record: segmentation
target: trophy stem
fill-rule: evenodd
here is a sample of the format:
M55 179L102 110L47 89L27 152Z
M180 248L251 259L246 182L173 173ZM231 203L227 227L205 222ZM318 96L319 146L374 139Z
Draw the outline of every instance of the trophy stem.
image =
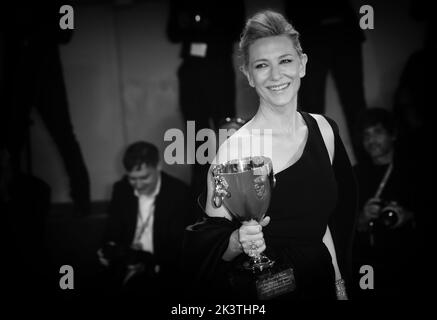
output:
M266 256L262 253L258 255L251 257L249 261L246 261L243 265L244 269L249 270L255 273L261 272L268 269L272 267L275 262L275 261L271 260Z

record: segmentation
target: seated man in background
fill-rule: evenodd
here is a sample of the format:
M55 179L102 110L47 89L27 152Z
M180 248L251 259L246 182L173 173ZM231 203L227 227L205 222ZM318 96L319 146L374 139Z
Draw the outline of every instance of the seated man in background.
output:
M156 297L164 294L168 297L173 294L177 297L181 280L179 278L180 254L183 238L184 228L193 221L188 217L191 213L188 194L188 187L182 182L161 171L158 149L152 144L140 141L130 145L125 152L122 162L127 173L122 179L114 184L113 189L103 247L97 251L101 264L107 267L107 273L113 290L145 296Z
M408 153L397 139L397 130L392 115L388 110L380 108L370 108L365 111L360 120L359 135L365 156L359 160L356 170L360 194L360 213L355 243L354 258L357 276L361 277L359 270L362 265L369 265L373 267L374 273L374 290L363 290L357 287L357 297L362 298L386 298L412 295L417 281L415 270L419 267L417 252L417 238L415 220L417 212L418 193L419 187L415 181L415 174L413 162L417 160ZM355 283L358 287L359 278Z

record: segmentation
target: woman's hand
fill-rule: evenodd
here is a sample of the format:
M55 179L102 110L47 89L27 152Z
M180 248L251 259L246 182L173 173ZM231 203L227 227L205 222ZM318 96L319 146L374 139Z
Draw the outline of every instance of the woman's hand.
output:
M270 217L266 216L260 223L254 220L243 222L242 226L238 230L238 236L240 244L242 249L247 255L252 256L256 256L262 253L266 248L263 233L262 231L263 227L267 226L270 221Z
M235 257L239 255L243 252L251 256L259 254L265 250L266 248L263 236L262 229L264 227L270 222L270 217L266 217L259 223L254 220L247 222L243 222L242 226L238 229L234 230L230 237L227 248L225 252L222 257L223 260L228 261L232 261Z

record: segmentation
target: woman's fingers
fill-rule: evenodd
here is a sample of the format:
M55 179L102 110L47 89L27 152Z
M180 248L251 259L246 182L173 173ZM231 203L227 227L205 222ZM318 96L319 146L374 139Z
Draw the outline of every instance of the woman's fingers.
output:
M245 253L251 256L261 254L266 248L266 247L262 230L263 227L268 225L270 221L270 217L266 216L260 223L254 220L243 222L239 230L239 240L242 247Z
M259 231L255 232L256 231L251 232L247 232L247 230L241 230L240 228L239 233L239 238L240 242L253 241L258 240L263 238L263 232Z
M254 250L259 248L266 244L265 243L264 239L257 239L259 240L248 241L244 241L246 242L242 243L243 248L248 250L250 249Z
M265 242L263 242L263 243L258 249L258 254L261 254L264 250L265 252L266 247Z
M249 220L251 221L247 221L243 222L241 227L240 228L240 237L242 234L253 235L260 233L262 229L262 227L259 223L254 220Z
M258 239L260 240L251 241L247 241L243 243L242 244L243 249L246 254L250 255L250 256L259 254L263 252L266 248L266 247L264 239Z
M260 223L261 226L264 227L268 225L270 221L270 217L269 216L265 216L267 217L264 217L262 221Z

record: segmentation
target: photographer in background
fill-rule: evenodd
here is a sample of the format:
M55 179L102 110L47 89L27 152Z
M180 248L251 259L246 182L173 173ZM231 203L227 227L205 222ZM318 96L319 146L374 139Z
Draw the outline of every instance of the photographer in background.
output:
M414 271L418 264L415 254L417 246L415 220L419 187L415 181L415 167L413 163L417 158L410 156L397 138L397 129L391 113L387 109L377 108L371 108L364 112L360 120L359 133L364 157L359 160L356 170L360 193L360 214L358 224L354 251L356 267L356 274L360 277L359 268L363 265L371 265L374 270L375 289L363 291L358 288L358 297L388 298L400 295L405 296L406 290L414 287L413 278ZM411 276L406 277L406 273Z

